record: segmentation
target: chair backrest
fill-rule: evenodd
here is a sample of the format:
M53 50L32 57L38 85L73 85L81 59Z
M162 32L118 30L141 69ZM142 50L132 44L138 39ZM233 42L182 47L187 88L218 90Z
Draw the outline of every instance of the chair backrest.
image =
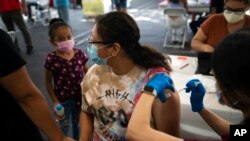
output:
M173 16L177 16L186 15L187 13L185 8L183 7L168 7L163 10L164 15Z

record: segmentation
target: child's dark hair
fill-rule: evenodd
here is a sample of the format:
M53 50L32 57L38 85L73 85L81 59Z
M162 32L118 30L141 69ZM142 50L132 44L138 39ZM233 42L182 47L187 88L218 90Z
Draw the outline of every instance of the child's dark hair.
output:
M55 35L55 31L56 31L58 27L65 26L70 28L71 30L71 26L65 22L64 21L63 19L58 18L54 18L50 20L48 28L50 29L48 30L49 38L52 40L54 40Z
M153 49L145 46L141 46L139 42L140 36L140 32L138 27L135 21L132 17L127 14L123 12L115 11L116 12L111 12L96 18L97 30L97 32L102 39L106 42L113 43L119 43L127 55L132 59L134 63L146 69L154 67L163 67L170 71L172 70L168 62L171 59L167 56L164 56L160 53Z

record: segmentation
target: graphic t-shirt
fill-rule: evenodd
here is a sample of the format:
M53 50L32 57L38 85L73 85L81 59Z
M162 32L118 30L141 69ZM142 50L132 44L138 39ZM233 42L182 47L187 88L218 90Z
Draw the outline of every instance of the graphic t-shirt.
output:
M130 116L131 116L135 103L134 99L135 99L139 92L141 92L142 85L147 71L146 70L136 66L129 72L123 76L116 75L107 65L95 65L90 68L84 79L82 83L82 88L83 100L82 109L86 112L90 112L95 115L94 122L94 140L98 141L101 140L125 140L126 130Z
M148 73L153 74L157 72L162 71L162 69L154 70L150 69L149 71L140 67L136 66L125 75L121 76L117 75L112 72L111 68L106 65L93 65L88 71L82 83L82 93L83 97L82 102L82 110L85 112L92 113L94 116L94 136L93 140L97 141L108 140L116 141L117 140L121 141L126 139L125 138L128 123L132 113L135 105L141 94L141 91L144 86L147 79Z

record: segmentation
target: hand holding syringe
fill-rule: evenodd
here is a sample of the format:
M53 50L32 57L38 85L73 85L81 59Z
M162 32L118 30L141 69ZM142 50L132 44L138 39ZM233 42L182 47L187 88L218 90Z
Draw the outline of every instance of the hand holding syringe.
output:
M201 82L194 82L195 87L199 86L197 85L200 84L201 84ZM187 87L185 87L179 90L177 91L180 92L187 89Z
M180 89L178 92L179 92L183 90L187 93L191 92L190 100L192 108L192 111L195 112L199 112L203 110L204 109L203 100L204 96L206 92L206 91L203 85L200 81L201 80L195 79L191 79L193 80L188 81L185 88Z

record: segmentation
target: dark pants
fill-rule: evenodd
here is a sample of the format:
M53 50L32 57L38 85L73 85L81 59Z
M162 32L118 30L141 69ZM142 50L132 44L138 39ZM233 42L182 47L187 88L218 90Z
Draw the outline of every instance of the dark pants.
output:
M32 45L32 43L31 38L26 25L22 16L22 15L21 11L12 11L10 12L2 12L1 14L2 20L6 27L8 31L15 31L15 27L14 24L18 26L18 27L21 31L23 35L26 46L27 47L33 46ZM18 42L16 37L15 42L16 47L18 47Z
M27 3L28 11L28 18L31 19L32 19L32 6L34 6L37 10L38 8L38 3L36 2L25 2Z
M200 52L197 55L198 60L198 64L197 69L195 73L196 74L211 75L210 72L212 68L212 53Z
M115 1L115 5L117 10L126 9L127 7L127 0L113 0Z

